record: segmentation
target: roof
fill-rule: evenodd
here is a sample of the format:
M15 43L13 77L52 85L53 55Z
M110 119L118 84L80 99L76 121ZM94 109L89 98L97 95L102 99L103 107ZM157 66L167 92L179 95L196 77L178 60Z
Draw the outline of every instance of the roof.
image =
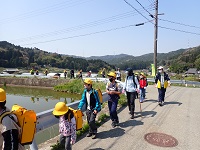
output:
M197 72L197 68L191 68L189 69L188 69L187 73L190 74L196 74Z

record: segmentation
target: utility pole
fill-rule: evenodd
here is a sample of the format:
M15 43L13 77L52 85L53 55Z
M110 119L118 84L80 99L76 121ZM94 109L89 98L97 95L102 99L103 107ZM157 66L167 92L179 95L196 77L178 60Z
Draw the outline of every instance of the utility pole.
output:
M155 14L154 19L155 17L154 31L154 59L155 73L157 72L157 43L158 29L158 0L154 0L156 1L155 8Z

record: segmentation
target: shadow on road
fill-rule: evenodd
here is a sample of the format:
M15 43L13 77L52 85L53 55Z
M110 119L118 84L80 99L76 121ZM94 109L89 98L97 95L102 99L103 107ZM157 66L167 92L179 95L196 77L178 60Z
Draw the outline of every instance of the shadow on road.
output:
M117 127L116 128L106 131L100 132L97 134L97 138L99 139L103 139L110 138L119 137L123 135L124 133L125 135L125 130Z
M93 149L88 149L91 150L105 150L101 148L91 148Z
M158 113L154 111L143 111L141 112L135 112L136 116L134 118L142 117L140 116L143 115L141 116L147 118L152 117L153 117Z
M175 104L179 106L183 103L179 102L172 101L168 102L165 102L164 105L165 105Z
M124 128L128 127L133 126L143 125L144 123L142 121L134 120L129 120L125 122L122 122L118 125L123 128Z

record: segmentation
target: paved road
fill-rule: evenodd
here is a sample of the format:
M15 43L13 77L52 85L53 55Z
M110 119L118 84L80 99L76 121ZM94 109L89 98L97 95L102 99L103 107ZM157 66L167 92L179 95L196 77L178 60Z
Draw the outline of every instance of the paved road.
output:
M136 100L136 108L135 119L131 120L127 108L122 109L119 113L119 117L120 123L119 127L113 128L111 126L111 122L110 120L103 124L98 130L98 134L96 139L92 139L88 137L85 137L81 139L73 146L73 150L163 150L200 150L200 141L199 143L200 136L200 89L198 88L173 87L168 88L166 94L165 105L162 107L158 106L157 101L158 94L156 89L152 86L148 86L147 91L147 97L146 101L142 105L142 118L141 116L139 104L138 100ZM178 140L178 145L174 147L163 148L163 147L152 145L145 141L144 135L153 132L164 133L172 136ZM47 149L46 150L50 149L47 144L42 146L41 150ZM160 139L154 138L155 141ZM164 142L169 142L165 140ZM51 145L53 144L51 141Z

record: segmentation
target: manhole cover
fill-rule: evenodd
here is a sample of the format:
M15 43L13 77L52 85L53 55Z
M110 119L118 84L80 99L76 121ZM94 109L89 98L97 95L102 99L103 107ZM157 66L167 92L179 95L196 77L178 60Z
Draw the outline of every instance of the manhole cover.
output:
M157 146L164 147L174 147L178 145L178 142L176 138L175 140L175 138L171 136L166 134L153 132L154 133L151 133L145 134L144 139L149 143Z

